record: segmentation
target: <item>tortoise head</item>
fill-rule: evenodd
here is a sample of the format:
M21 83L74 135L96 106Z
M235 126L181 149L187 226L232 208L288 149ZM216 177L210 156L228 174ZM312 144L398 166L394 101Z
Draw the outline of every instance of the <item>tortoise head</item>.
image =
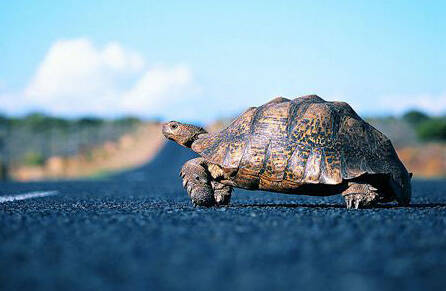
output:
M162 132L164 136L168 139L172 140L185 147L190 148L193 142L198 139L198 135L207 133L202 127L194 126L195 125L186 124L175 121L169 121L171 122L164 123L162 128Z

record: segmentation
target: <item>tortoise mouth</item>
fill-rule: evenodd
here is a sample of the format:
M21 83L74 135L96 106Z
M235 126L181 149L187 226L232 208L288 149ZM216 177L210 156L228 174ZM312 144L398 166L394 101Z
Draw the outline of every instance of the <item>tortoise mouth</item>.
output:
M191 146L189 145L189 141L185 142L182 142L182 140L177 138L175 139L174 137L170 136L166 136L167 139L176 143L183 146L187 147ZM192 143L191 141L190 144Z
M185 147L190 148L192 146L193 140L189 140L185 142L184 145Z

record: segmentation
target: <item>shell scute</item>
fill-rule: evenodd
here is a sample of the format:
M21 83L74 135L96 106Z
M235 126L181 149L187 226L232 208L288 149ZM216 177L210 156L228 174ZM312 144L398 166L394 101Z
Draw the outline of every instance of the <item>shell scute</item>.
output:
M256 112L256 107L251 107L243 113L240 117L236 119L225 129L220 132L214 134L210 134L208 137L199 139L191 145L193 150L208 160L223 167L234 168L238 168L245 148L250 135L250 131L255 112Z
M287 165L284 172L284 179L290 181L295 181L301 184L303 183L303 179L305 172L306 163L311 152L310 148L300 145L298 145L293 151L291 155L287 161Z
M275 140L271 140L269 146L269 150L265 158L265 165L264 170L261 174L261 178L271 181L283 181L284 177L285 170L287 166L288 158L290 155L290 151L286 144L286 140L280 139Z

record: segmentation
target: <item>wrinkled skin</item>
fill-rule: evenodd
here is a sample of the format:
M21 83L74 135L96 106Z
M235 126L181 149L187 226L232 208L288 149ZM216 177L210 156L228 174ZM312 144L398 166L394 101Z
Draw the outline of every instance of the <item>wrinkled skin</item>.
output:
M183 179L183 185L195 206L208 206L228 205L230 201L232 189L231 186L220 183L213 178L209 170L209 162L202 158L196 158L185 163L180 172L180 175ZM163 125L162 131L164 136L169 139L172 140L185 147L190 147L195 140L208 133L203 128L188 124L183 124L175 121L171 121Z
M168 139L172 140L185 147L190 147L193 142L197 139L200 134L205 134L207 133L203 128L196 126L188 124L184 124L174 121L173 121L163 124L162 131L163 135Z

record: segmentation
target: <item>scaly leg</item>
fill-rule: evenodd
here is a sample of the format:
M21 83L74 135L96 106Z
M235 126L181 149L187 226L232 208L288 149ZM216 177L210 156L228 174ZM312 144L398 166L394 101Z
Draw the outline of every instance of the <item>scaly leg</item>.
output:
M377 191L378 190L369 184L360 182L349 182L348 187L342 194L345 199L347 208L354 208L356 209L361 208L370 207L374 205L381 200L381 198Z
M229 205L231 197L232 190L232 186L225 185L216 181L212 181L211 183L214 191L214 197L217 205L221 206L228 205Z
M190 160L184 164L180 172L180 175L183 179L183 186L187 191L194 205L210 207L210 206L221 205L228 205L231 197L232 187L215 181L208 170L209 162L200 157Z
M211 182L211 178L208 172L205 167L205 160L202 158L196 158L186 162L180 171L180 175L183 179L183 186L187 191L192 201L195 206L214 206L216 203L213 193Z

